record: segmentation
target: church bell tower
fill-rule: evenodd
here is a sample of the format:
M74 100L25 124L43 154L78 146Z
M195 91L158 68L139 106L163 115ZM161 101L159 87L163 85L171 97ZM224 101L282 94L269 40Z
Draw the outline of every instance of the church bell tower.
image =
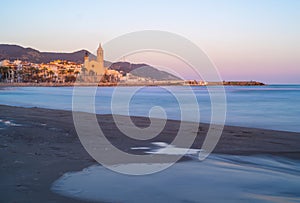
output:
M104 61L103 50L101 46L101 43L100 43L98 48L97 51L97 62L100 63L102 68L104 67Z

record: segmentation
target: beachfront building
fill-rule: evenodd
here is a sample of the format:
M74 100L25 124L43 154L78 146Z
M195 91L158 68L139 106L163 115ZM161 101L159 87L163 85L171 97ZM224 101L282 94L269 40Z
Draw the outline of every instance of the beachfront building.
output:
M9 82L7 83L19 82L21 81L22 65L20 60L16 60L12 61L8 60L2 60L4 61L0 61L0 82Z
M140 82L153 82L153 80L149 78L142 77L135 75L134 75L130 73L126 73L126 75L125 76L121 78L121 82L137 83Z
M101 82L106 82L115 83L119 82L122 77L122 75L119 71L108 69L106 69L105 72L104 76L101 80Z
M82 64L80 64L73 62L65 60L56 60L46 64L41 64L40 69L44 75L44 79L45 77L47 81L54 82L62 83L67 82L75 82L76 78L80 72L82 67Z
M0 82L12 83L17 82L17 83L24 82L43 83L41 82L59 83L70 82L74 82L79 74L82 68L82 64L77 63L64 60L56 60L48 63L44 63L38 64L25 61L16 60L12 61L8 60L0 61Z

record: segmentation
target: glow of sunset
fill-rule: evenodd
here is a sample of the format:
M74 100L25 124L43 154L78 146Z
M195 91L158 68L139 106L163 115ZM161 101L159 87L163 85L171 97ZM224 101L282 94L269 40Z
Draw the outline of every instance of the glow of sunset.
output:
M175 33L189 39L203 50L215 64L224 80L256 80L271 84L282 83L300 83L300 1L296 0L251 0L245 1L229 0L159 1L161 0L145 1L130 0L126 1L117 0L107 1L70 1L64 0L42 1L31 1L3 0L1 4L1 10L0 14L1 22L0 44L16 44L27 47L31 47L43 51L71 52L83 49L95 52L99 42L105 42L124 34L141 30L161 30ZM162 66L173 66L174 70L180 71L191 79L193 75L183 64L171 58L164 56L164 62ZM162 56L147 54L149 55L127 57L134 62L143 62L154 65L162 62Z

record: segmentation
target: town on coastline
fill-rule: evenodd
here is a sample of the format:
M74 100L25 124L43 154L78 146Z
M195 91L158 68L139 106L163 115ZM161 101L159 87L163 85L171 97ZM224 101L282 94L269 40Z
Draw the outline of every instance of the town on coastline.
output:
M142 76L131 72L120 70L115 70L110 67L112 66L104 67L104 51L99 43L96 59L90 58L88 53L85 54L83 63L81 63L58 59L47 63L34 63L29 61L4 59L0 61L0 86L67 86L80 85L87 86L91 85L106 86L114 86L118 85L127 86L136 86L140 85L147 86L178 85L178 86L185 85L197 86L218 85L233 85L244 86L265 85L264 83L253 81L230 81L214 82L191 80L182 80L176 77L175 76L167 79L161 79L145 75ZM150 71L145 69L145 72Z

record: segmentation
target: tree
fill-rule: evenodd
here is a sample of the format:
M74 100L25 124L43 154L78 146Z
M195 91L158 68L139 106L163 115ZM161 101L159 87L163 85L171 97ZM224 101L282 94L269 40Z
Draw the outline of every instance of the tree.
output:
M75 73L74 73L76 77L81 73L79 71L75 71Z
M0 72L1 76L0 79L1 81L5 81L7 78L7 73L8 67L0 67Z
M46 79L47 74L45 73L49 70L45 67L43 67L43 73L44 71L43 77L43 81L47 80Z
M78 78L78 76L80 73L80 71L75 71L74 74L75 74L75 78L79 81L81 81L81 78ZM75 81L76 81L76 80L75 79Z
M53 82L53 77L55 73L51 70L48 72L50 76L50 82Z
M8 81L10 78L10 69L12 68L5 66L3 67L1 67L0 71L1 69L1 72L2 80L6 82L8 82Z
M39 68L34 68L34 78L36 82L39 82L40 79L39 74L41 72Z
M67 71L70 77L72 74L73 72L74 74L74 69L68 69L68 71Z
M81 80L86 81L86 72L88 71L86 67L85 69L84 65L81 69L81 73L79 73L83 76L79 78L81 79ZM82 77L83 77L84 78L82 78Z
M61 69L60 68L59 73L61 75L61 79L63 83L65 80L65 76L66 70L65 69Z
M87 70L87 68L83 67L82 66L81 71L83 74L84 76L86 74Z

